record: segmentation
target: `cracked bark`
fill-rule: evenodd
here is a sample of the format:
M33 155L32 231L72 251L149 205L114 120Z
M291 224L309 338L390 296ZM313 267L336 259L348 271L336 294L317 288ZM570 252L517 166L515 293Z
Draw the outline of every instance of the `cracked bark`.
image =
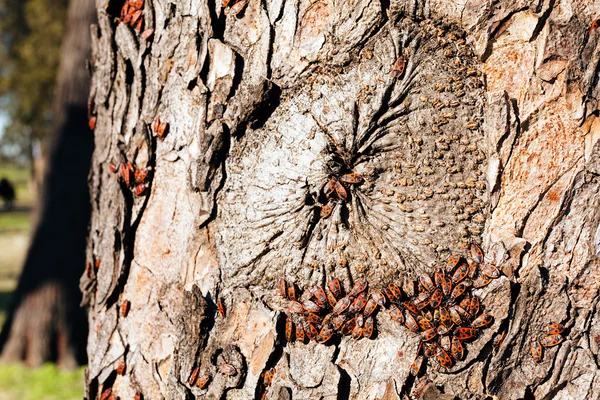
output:
M263 395L262 373L271 367L277 371L266 398L319 398L394 399L410 392L415 382L407 373L417 351L418 337L396 327L386 312L378 314L376 341L344 339L332 346L286 343L282 331L282 303L273 285L282 274L305 288L336 274L347 286L362 276L377 286L425 271L430 272L451 253L465 254L467 242L482 243L488 261L499 265L505 275L479 293L496 322L468 347L467 357L447 372L430 361L425 374L434 381L424 398L498 399L600 398L598 364L600 336L598 302L600 238L600 123L598 118L600 31L588 29L596 16L592 7L578 0L560 2L449 2L360 1L338 4L327 1L251 1L238 17L223 13L220 2L145 1L144 28L156 29L148 41L115 18L117 5L98 1L99 25L93 27L92 98L97 106L96 144L90 181L93 210L87 259L101 261L98 270L80 279L91 326L88 348L87 398L96 398L109 387L123 399L140 392L147 398L259 398ZM350 190L350 202L337 204L330 218L320 218L321 189L331 174L359 171L366 183ZM529 355L529 341L550 319L567 325L566 341L547 351L539 365ZM145 194L137 197L107 167L125 161L152 168ZM194 368L214 378L206 390L188 383ZM159 140L150 128L156 115L169 123L168 135ZM393 63L401 54L407 61L405 73L397 80L390 75ZM239 374L230 378L216 371L223 360L237 367ZM507 334L497 351L491 343L501 331ZM227 318L217 316L217 299L224 301ZM132 302L126 318L118 309L125 299ZM113 372L122 360L128 366L123 376Z

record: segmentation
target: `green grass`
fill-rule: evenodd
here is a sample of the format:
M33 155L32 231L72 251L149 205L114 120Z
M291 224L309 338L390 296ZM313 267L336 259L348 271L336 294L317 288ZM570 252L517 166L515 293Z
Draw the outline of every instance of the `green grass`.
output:
M31 369L19 364L0 364L0 400L64 400L79 399L83 398L84 367L74 371L62 371L52 364L48 364L36 369Z
M30 221L30 212L26 211L8 211L6 212L0 212L0 234L3 231L26 231L29 229Z

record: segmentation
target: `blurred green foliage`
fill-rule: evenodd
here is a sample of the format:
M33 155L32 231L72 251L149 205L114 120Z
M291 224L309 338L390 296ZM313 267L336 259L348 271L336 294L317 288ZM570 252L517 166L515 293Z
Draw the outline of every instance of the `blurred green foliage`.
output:
M33 139L40 139L47 135L50 129L53 94L67 9L68 0L0 0L0 108L8 119L0 143L0 155L4 153L1 148L8 148L20 158L28 153Z
M84 367L74 371L62 371L52 364L48 364L36 369L30 369L23 365L19 364L0 364L0 400L72 400L83 398Z

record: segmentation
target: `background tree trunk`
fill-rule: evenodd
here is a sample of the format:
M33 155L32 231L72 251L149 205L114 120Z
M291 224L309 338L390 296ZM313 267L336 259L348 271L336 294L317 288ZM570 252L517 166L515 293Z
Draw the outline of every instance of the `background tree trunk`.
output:
M18 286L13 295L13 303L0 338L0 347L3 359L8 361L23 360L35 367L46 361L55 361L61 366L71 368L86 361L85 347L87 332L87 323L84 312L79 306L81 295L78 289L78 278L85 266L85 240L90 218L90 199L86 185L93 145L93 133L88 129L87 114L87 98L89 91L89 72L85 65L90 53L89 25L95 21L95 8L90 2L83 0L72 0L69 8L66 33L61 52L61 61L57 80L48 165L45 175L43 192L38 200L32 238Z
M347 288L364 276L376 287L432 270L454 252L465 256L468 242L482 243L487 261L500 266L504 275L479 292L485 309L494 316L494 324L469 345L467 357L447 371L430 361L424 373L435 382L425 393L426 398L600 398L598 360L600 333L598 301L600 238L600 144L598 66L600 59L600 30L588 30L599 11L581 0L538 2L358 1L354 2L251 0L238 16L223 12L221 2L145 1L142 30L155 29L147 40L118 18L122 3L98 1L99 25L93 32L93 77L91 93L99 114L91 177L93 209L87 261L100 261L99 269L81 280L91 328L88 346L87 398L97 398L109 388L123 399L142 392L145 398L260 398L264 391L263 372L274 366L277 372L266 397L277 399L396 399L415 388L409 373L420 337L396 325L385 311L378 314L376 339L356 341L346 337L332 345L287 343L283 334L283 300L276 294L275 283L281 275L303 287L324 283L327 276L337 275ZM361 173L366 183L351 189L349 201L337 204L330 218L319 217L323 187L331 175L351 171ZM542 363L535 363L529 353L529 342L550 320L566 324L565 342L547 350ZM130 161L135 168L151 167L144 192L140 196L108 167ZM195 367L214 378L205 391L187 383ZM241 371L230 378L217 372L216 365L226 359ZM399 55L406 58L406 69L398 79L391 76L392 66ZM161 140L151 126L156 116L170 125ZM216 313L217 298L226 305L226 319ZM506 337L498 350L492 340L505 331ZM115 371L122 361L127 367L121 376ZM129 313L119 310L128 301Z

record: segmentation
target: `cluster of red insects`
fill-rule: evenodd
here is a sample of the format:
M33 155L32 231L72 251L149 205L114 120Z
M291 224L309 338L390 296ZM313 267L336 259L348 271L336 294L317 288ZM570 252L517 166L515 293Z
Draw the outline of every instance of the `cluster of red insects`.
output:
M401 291L410 299L406 301L396 302L390 306L390 315L397 323L402 324L412 331L420 334L420 343L416 358L411 367L410 373L415 376L419 374L426 359L434 357L443 368L451 368L455 361L462 360L465 355L464 341L473 340L477 335L479 330L489 326L494 322L491 314L483 313L480 298L470 292L472 288L481 288L500 276L500 271L494 266L484 262L482 250L473 243L470 249L472 259L468 262L457 255L452 255L448 259L444 268L440 267L435 271L433 279L427 274L420 275L417 282L405 279Z
M543 357L543 347L552 347L557 345L561 343L563 339L562 335L565 329L564 325L557 323L550 323L545 327L544 332L545 336L540 339L534 336L531 341L531 354L534 360L538 363L542 361Z
M357 282L347 295L343 297L343 290L338 278L329 277L326 288L315 286L301 293L293 282L289 282L280 277L278 284L278 289L281 296L290 300L289 306L283 311L286 315L285 335L288 341L304 342L306 340L311 340L326 344L337 332L343 335L351 335L354 339L369 338L373 337L375 326L375 314L379 306L385 305L386 299L382 291L378 289L372 288L368 291L368 282L364 279Z
M426 358L436 358L442 367L451 368L456 360L462 360L466 354L463 342L476 338L478 330L492 325L493 317L489 314L483 313L480 299L469 291L473 288L482 288L501 275L497 267L483 262L483 255L479 247L473 243L470 250L472 259L468 262L458 255L452 255L447 261L445 267L436 269L433 279L427 274L420 275L418 281L404 279L401 287L392 282L385 289L369 288L366 280L359 280L347 295L343 296L342 288L337 278L329 278L325 288L316 286L300 293L295 284L280 278L278 284L279 295L291 301L284 311L287 317L285 332L287 340L303 342L307 339L326 344L336 333L351 336L356 339L373 337L375 325L375 314L379 306L387 306L394 321L419 334L421 340L416 358L411 368L411 375L419 375Z
M111 173L119 172L119 176L127 188L133 187L133 190L137 197L144 194L147 188L146 180L151 169L151 167L141 168L133 167L132 163L128 161L128 162L118 165L111 163L109 165L109 169Z
M121 9L119 21L134 27L137 31L141 31L143 23L143 14L144 0L125 0L125 1ZM142 34L142 39L147 39L154 33L154 29L146 29Z
M324 187L323 192L328 201L326 205L321 208L320 214L321 218L328 218L331 214L338 200L346 201L348 197L348 190L350 185L360 185L363 181L362 176L357 173L348 173L350 174L345 174L340 177L335 176L331 177Z

